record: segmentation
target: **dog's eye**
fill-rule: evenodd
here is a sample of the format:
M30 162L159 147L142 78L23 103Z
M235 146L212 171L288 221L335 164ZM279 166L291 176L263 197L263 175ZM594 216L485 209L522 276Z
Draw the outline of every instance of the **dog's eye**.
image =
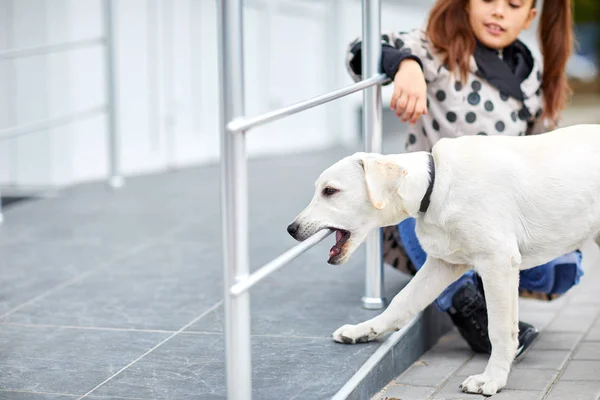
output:
M338 192L340 190L330 187L325 187L322 192L323 195L327 197L328 197Z

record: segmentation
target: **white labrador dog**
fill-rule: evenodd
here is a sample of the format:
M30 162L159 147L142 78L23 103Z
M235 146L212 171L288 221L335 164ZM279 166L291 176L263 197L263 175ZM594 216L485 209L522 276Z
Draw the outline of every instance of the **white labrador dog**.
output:
M474 268L482 278L487 301L491 355L483 373L468 377L461 385L463 392L494 394L505 386L518 345L518 298L519 270L531 268L578 248L600 230L600 125L576 125L540 135L522 137L468 136L438 141L431 153L421 152L392 155L357 153L339 161L324 171L317 180L314 198L287 229L295 239L302 241L325 228L336 229L336 242L329 254L329 264L344 264L372 229L398 224L408 217L415 217L417 237L428 256L423 267L380 315L357 325L345 325L333 333L334 340L345 344L370 341L399 328L431 303L451 283L468 270Z

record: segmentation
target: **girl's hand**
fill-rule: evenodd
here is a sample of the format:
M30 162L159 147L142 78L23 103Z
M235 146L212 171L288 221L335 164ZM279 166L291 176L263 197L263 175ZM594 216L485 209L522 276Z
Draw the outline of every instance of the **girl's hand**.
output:
M399 69L394 78L394 89L390 104L391 108L396 114L404 122L410 121L410 125L416 123L421 116L427 113L427 88L424 75L420 66L415 60L407 59L401 62Z

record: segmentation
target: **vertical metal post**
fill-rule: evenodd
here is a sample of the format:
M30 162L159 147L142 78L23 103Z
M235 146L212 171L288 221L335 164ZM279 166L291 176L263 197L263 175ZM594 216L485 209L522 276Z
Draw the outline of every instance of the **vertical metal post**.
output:
M250 293L246 292L235 297L230 294L230 288L237 282L249 276L248 223L248 192L245 132L232 134L226 128L227 123L244 115L243 40L243 0L218 0L219 24L218 34L219 46L221 153L221 195L223 244L225 319L226 376L228 399L243 400L251 399L252 391L251 374Z
M105 52L105 71L107 113L107 141L108 153L109 185L114 188L118 188L124 186L124 179L120 174L118 143L117 126L116 86L115 71L115 45L114 34L115 28L113 10L114 12L114 4L113 0L104 0L103 5L104 32L105 42L104 46Z
M1 193L0 194L0 223L1 225L4 219L2 207L3 205L3 201Z
M363 79L370 78L380 73L381 41L380 25L381 13L381 0L362 0L362 30L363 34L362 47L362 71ZM371 309L379 309L384 307L383 290L383 264L382 233L380 229L376 229L367 236L366 243L366 272L365 295L362 300L364 308ZM382 119L381 84L367 89L363 93L363 117L364 151L382 153Z

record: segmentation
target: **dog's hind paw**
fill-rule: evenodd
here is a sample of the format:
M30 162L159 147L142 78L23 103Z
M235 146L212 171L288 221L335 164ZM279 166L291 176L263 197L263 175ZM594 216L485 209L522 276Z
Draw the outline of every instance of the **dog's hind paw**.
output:
M333 336L334 341L341 343L349 344L362 343L371 341L377 338L381 333L376 331L371 325L364 323L356 325L345 325L335 331L332 336Z
M468 393L482 394L488 396L493 395L500 391L504 385L499 382L492 377L484 373L479 375L474 375L467 378L460 386L463 392Z

